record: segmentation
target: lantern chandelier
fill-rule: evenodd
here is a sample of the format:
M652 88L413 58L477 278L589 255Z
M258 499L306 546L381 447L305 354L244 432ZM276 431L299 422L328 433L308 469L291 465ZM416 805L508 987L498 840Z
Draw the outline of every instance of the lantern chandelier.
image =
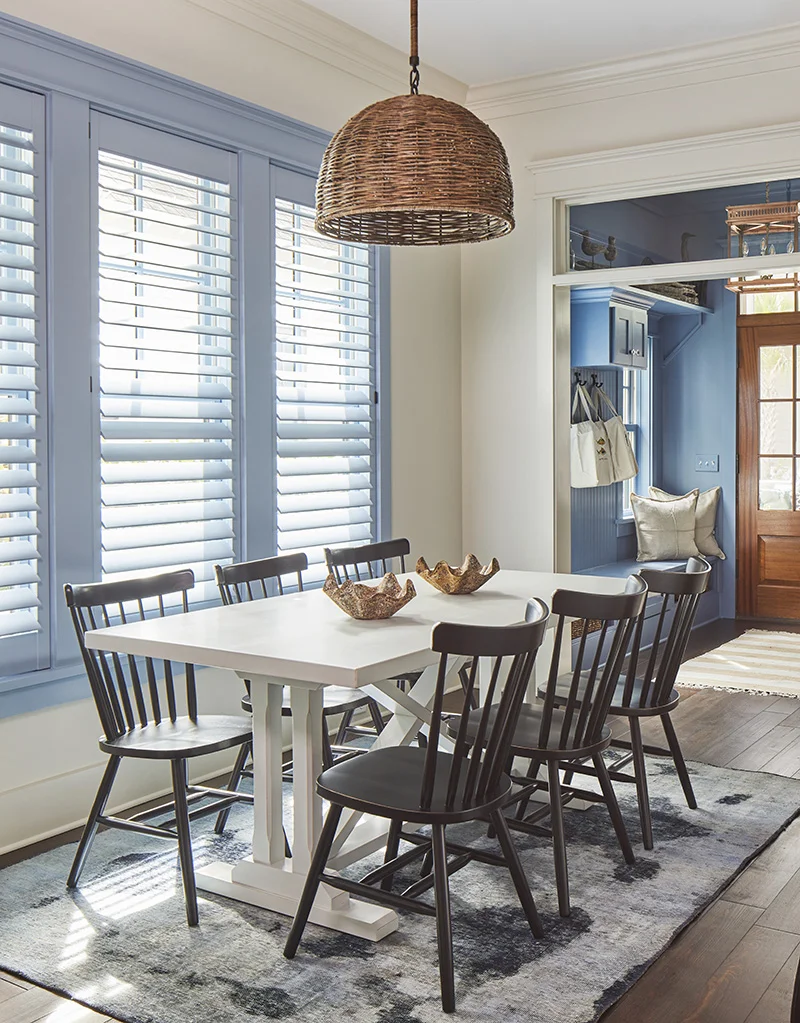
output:
M340 241L390 245L437 245L488 240L505 235L514 229L513 190L507 156L497 135L468 109L444 99L419 94L418 0L411 0L410 94L376 102L352 117L333 137L324 154L317 183L316 206L316 230Z

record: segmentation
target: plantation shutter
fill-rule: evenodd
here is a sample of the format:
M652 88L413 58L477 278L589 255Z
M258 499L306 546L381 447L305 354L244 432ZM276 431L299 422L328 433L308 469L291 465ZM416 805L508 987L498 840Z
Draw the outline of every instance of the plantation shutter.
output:
M276 317L277 549L281 554L303 549L309 557L309 580L325 578L323 548L372 541L376 538L376 356L374 252L366 245L340 243L322 236L314 230L314 210L308 206L279 198L276 202Z
M44 98L38 95L4 86L0 88L0 662L2 675L48 667L49 648L47 595L45 401L45 338L44 169Z
M216 598L213 564L231 562L235 552L237 450L235 431L237 370L235 161L231 154L108 117L97 117L97 167L101 516L102 575L106 580L191 566L197 579L192 601Z

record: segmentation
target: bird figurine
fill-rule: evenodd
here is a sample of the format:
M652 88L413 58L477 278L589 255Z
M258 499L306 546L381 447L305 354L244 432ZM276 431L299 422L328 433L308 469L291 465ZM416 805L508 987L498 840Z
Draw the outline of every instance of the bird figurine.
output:
M604 253L607 247L607 243L601 242L591 242L589 228L581 231L582 239L581 249L583 253L591 258L591 267L596 268L595 258L599 253Z
M604 252L605 258L609 264L611 267L617 257L616 241L615 236L609 236L607 246Z
M689 239L695 237L695 234L688 232L683 232L681 236L681 261L690 261L689 248Z

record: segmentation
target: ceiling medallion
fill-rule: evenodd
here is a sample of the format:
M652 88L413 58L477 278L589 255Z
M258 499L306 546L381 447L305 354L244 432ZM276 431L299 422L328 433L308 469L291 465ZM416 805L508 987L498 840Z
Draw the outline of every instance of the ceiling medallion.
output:
M352 117L333 137L324 154L317 183L316 228L321 233L341 241L391 245L437 245L488 240L505 235L514 229L513 189L507 156L497 135L470 111L451 101L419 93L419 62L417 38L417 0L411 0L410 94L376 102Z

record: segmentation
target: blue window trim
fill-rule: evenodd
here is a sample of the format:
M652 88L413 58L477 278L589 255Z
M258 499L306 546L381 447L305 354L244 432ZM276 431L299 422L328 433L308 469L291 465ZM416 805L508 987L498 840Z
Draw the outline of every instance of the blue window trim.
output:
M253 188L258 172L272 174L280 168L316 175L330 133L259 106L15 18L0 13L0 82L41 93L46 96L48 235L53 234L49 253L48 322L59 321L58 337L47 346L51 380L58 376L60 415L77 417L76 435L90 443L94 426L86 388L92 371L90 352L74 347L91 334L92 246L85 224L91 223L89 189L74 188L76 181L89 181L92 172L87 141L90 111L100 111L236 152L240 158L239 181ZM0 718L39 710L91 696L82 665L74 659L74 639L60 588L66 578L81 580L96 557L92 482L80 468L51 448L50 473L53 495L49 526L54 547L62 551L52 574L49 598L57 620L52 630L52 668L4 677L0 673ZM378 520L381 537L390 536L389 252L378 248L378 337L380 393ZM260 258L274 266L269 231ZM270 204L271 185L262 179L262 203ZM66 246L72 246L72 258L65 260ZM244 537L252 523L244 522ZM249 250L255 249L251 230Z

